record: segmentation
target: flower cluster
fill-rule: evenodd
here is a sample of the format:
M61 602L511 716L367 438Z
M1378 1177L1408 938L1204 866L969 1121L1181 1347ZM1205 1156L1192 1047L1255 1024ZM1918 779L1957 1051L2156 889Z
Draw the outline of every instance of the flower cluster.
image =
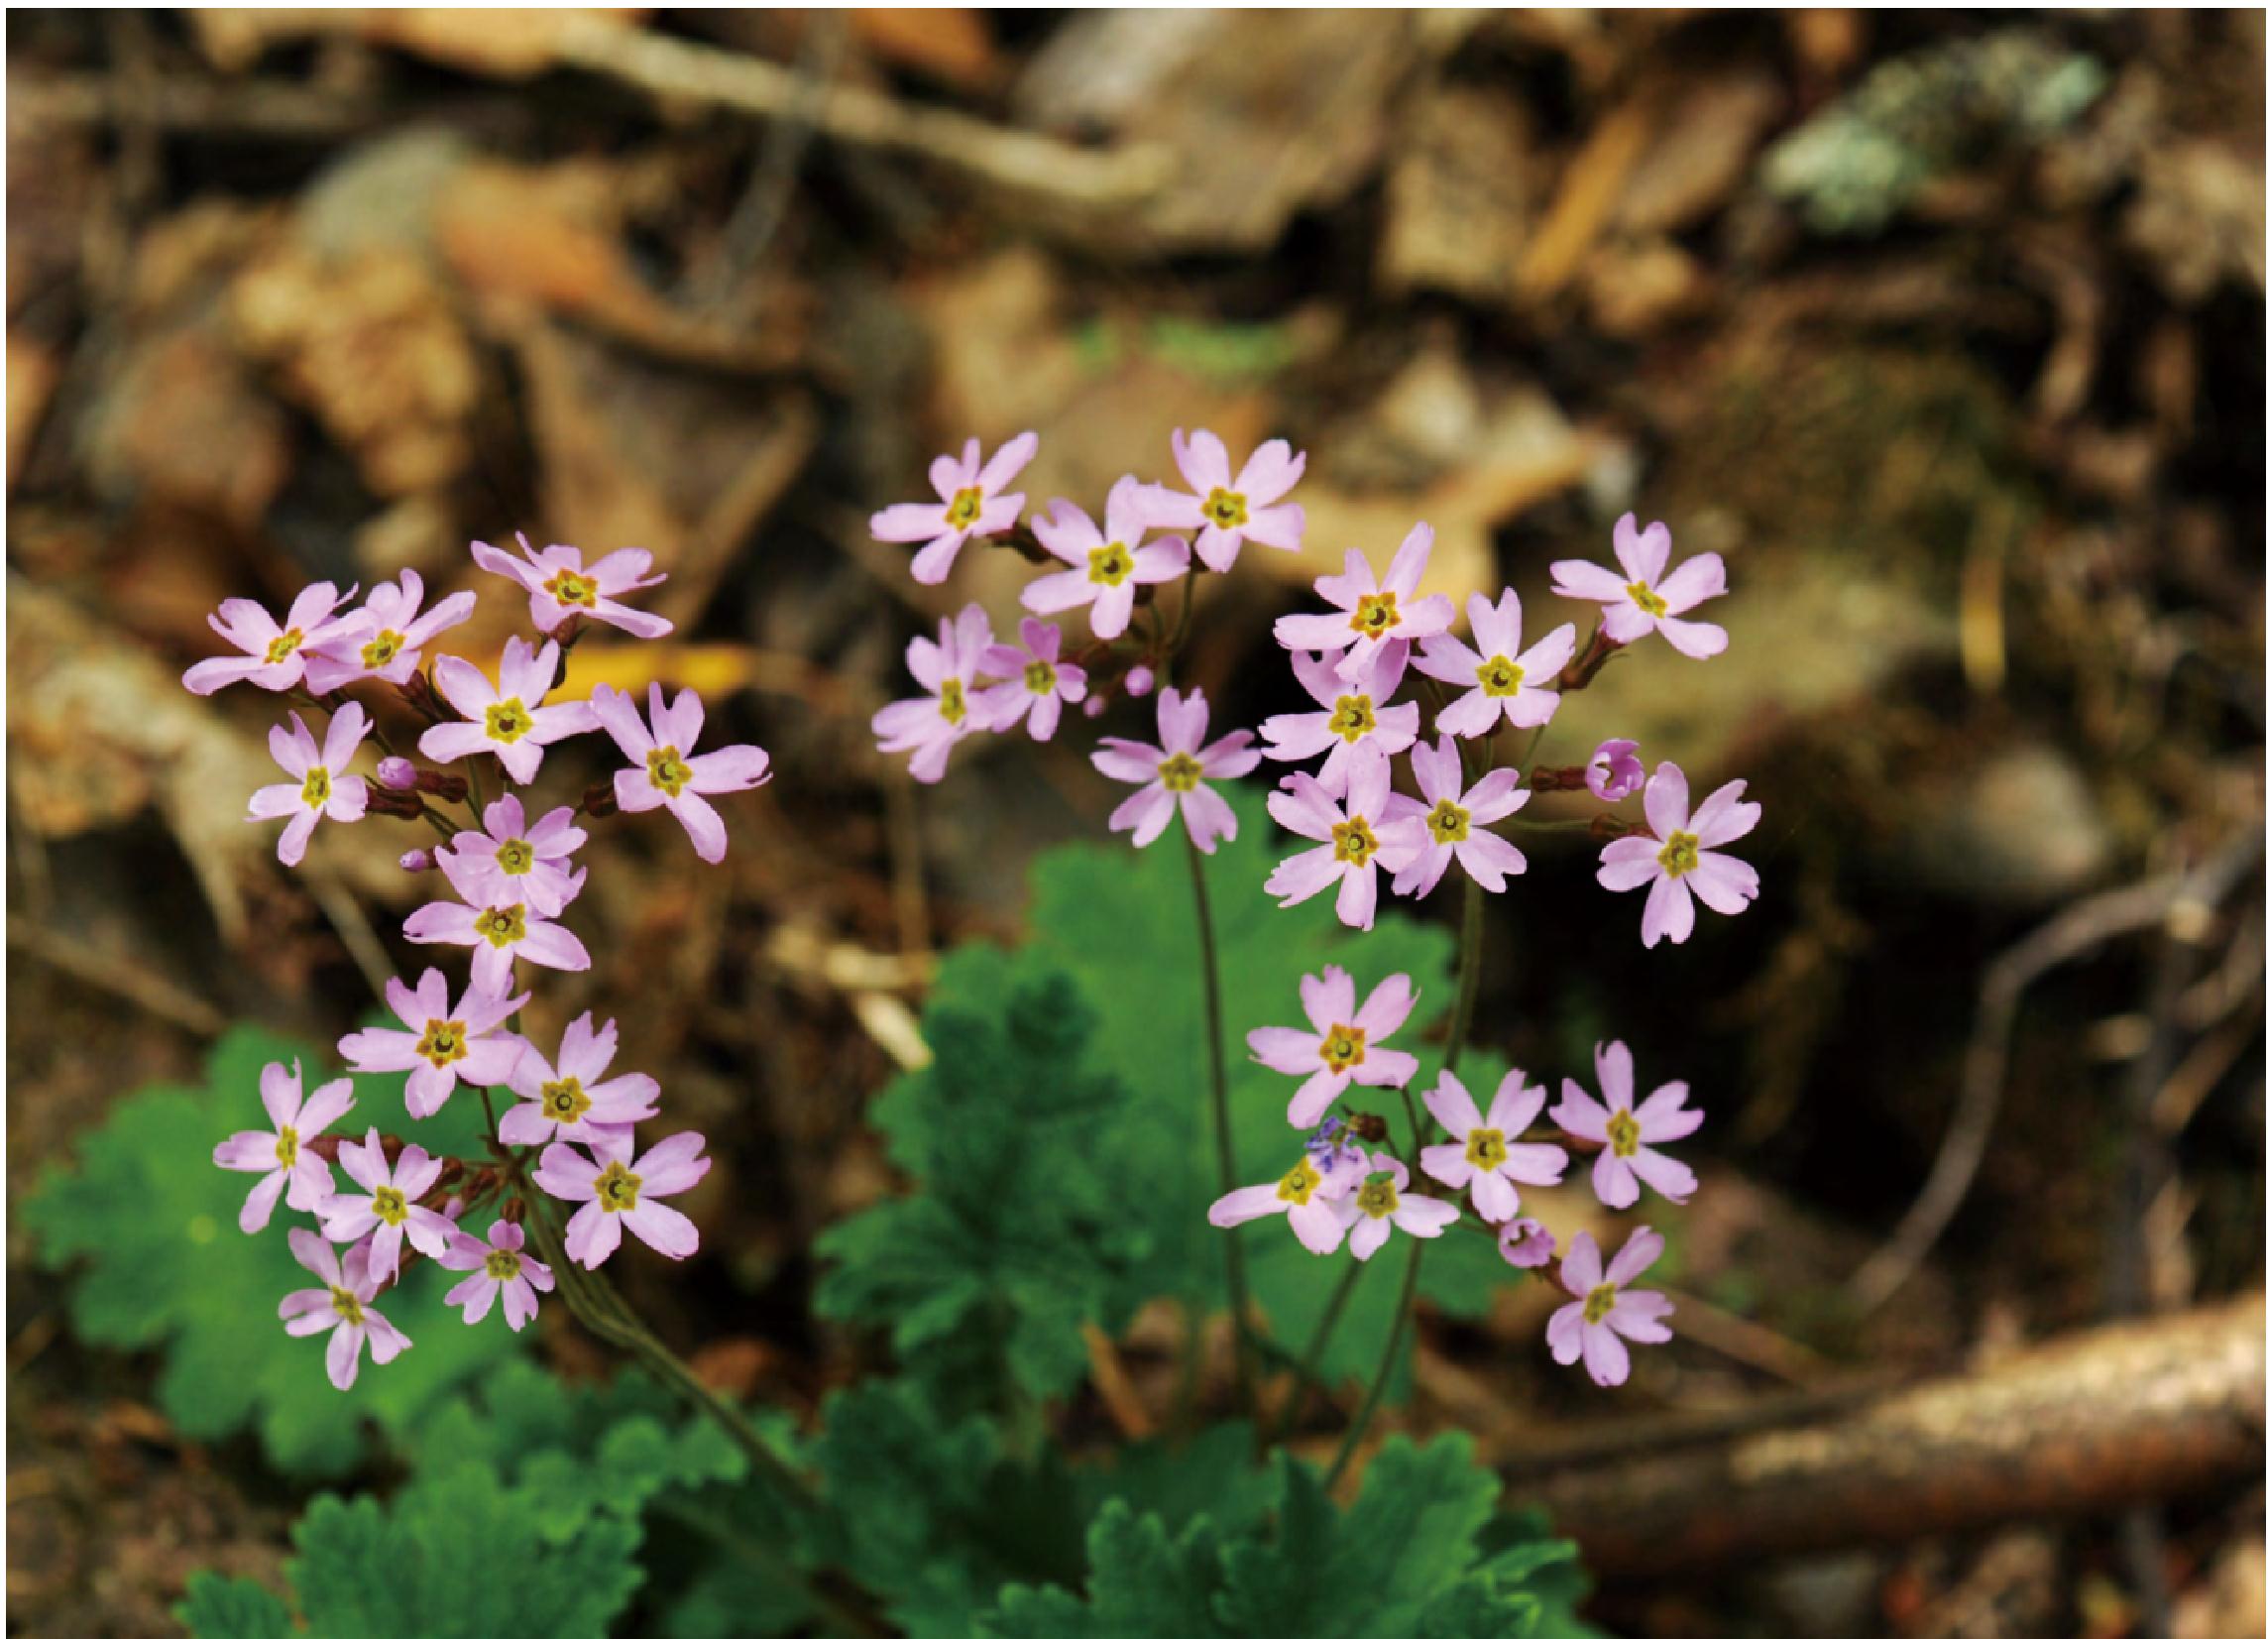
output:
M1639 929L1644 947L1689 939L1699 904L1736 915L1759 892L1757 871L1723 851L1757 826L1761 811L1735 779L1693 805L1682 768L1664 760L1648 769L1634 739L1605 739L1581 764L1538 766L1535 754L1566 693L1588 687L1610 660L1650 635L1691 660L1724 652L1725 630L1692 616L1727 589L1723 561L1705 552L1672 567L1670 531L1627 515L1613 530L1614 567L1572 559L1550 565L1556 595L1601 606L1586 641L1573 622L1532 621L1513 588L1470 595L1464 609L1425 587L1433 531L1417 523L1381 569L1358 547L1312 583L1324 610L1281 616L1273 633L1311 707L1211 737L1211 708L1199 690L1158 689L1156 740L1103 736L1091 760L1102 775L1137 787L1108 821L1145 848L1181 819L1191 844L1203 854L1236 837L1236 813L1216 788L1269 761L1283 765L1267 811L1301 846L1276 865L1265 889L1286 906L1331 891L1341 922L1371 929L1382 891L1423 899L1457 867L1473 893L1502 894L1530 862L1504 829L1584 830L1602 848L1596 880L1613 893L1647 888ZM1572 1151L1595 1152L1592 1188L1605 1207L1626 1210L1648 1188L1673 1203L1692 1194L1694 1174L1659 1148L1699 1126L1678 1082L1634 1105L1630 1052L1618 1042L1599 1046L1596 1097L1569 1079L1549 1115L1556 1128L1531 1138L1549 1095L1514 1070L1484 1112L1448 1068L1421 1097L1431 1119L1398 1151L1380 1114L1340 1107L1351 1092L1408 1087L1418 1060L1383 1043L1408 1019L1415 997L1407 977L1392 978L1359 1002L1347 973L1332 967L1301 987L1307 1026L1254 1030L1248 1042L1258 1062L1297 1078L1290 1120L1309 1136L1278 1182L1231 1190L1211 1209L1216 1226L1282 1213L1309 1251L1371 1257L1396 1229L1430 1239L1461 1221L1494 1234L1508 1264L1555 1270L1575 1302L1553 1319L1548 1342L1562 1363L1581 1358L1602 1384L1628 1375L1627 1342L1662 1342L1668 1301L1627 1287L1658 1255L1660 1236L1641 1228L1609 1264L1586 1232L1565 1248L1521 1207L1523 1189L1558 1184ZM1188 633L1196 575L1230 570L1245 540L1296 553L1304 547L1305 513L1289 499L1306 459L1278 439L1236 465L1219 437L1204 430L1172 438L1182 486L1120 477L1096 518L1066 499L1022 523L1023 496L998 494L1038 453L1028 431L986 460L977 442L931 470L942 505L892 506L872 521L879 539L923 542L914 578L937 585L968 538L1011 544L1046 570L1021 595L1035 617L1086 612L1087 640L1067 666L1058 628L1027 618L1020 650L994 644L985 611L971 603L906 651L925 696L884 707L873 722L883 752L911 751L914 777L934 782L961 739L1029 721L1036 739L1055 732L1062 697L1082 702L1089 717L1167 677ZM1602 806L1586 819L1530 821L1522 813L1539 792L1584 792ZM1472 1209L1414 1184L1407 1161ZM1613 810L1639 795L1643 821Z
M287 779L252 793L250 818L285 821L277 852L286 866L300 865L319 821L354 824L375 813L430 825L441 841L402 856L405 870L434 872L448 892L409 913L400 931L410 944L462 947L470 960L460 982L433 967L385 988L393 1020L346 1034L337 1051L355 1071L406 1072L405 1107L413 1120L433 1116L462 1086L477 1090L491 1126L487 1156L438 1156L402 1136L368 1127L359 1139L330 1131L354 1110L354 1082L345 1076L303 1093L300 1065L269 1064L259 1087L269 1125L230 1136L213 1153L219 1167L258 1175L238 1221L248 1234L265 1229L279 1202L314 1224L288 1231L294 1258L322 1284L284 1297L279 1313L292 1337L328 1332L328 1376L342 1390L354 1383L365 1347L383 1365L411 1344L376 1307L416 1255L464 1276L445 1297L473 1325L500 1303L510 1328L523 1328L558 1281L584 1278L533 1255L529 1232L587 1270L606 1261L626 1230L670 1259L696 1251L699 1230L666 1200L694 1187L710 1167L699 1132L677 1131L640 1149L634 1129L659 1112L659 1085L644 1073L613 1073L618 1027L587 1012L569 1022L549 1056L519 1030L537 970L588 970L591 952L569 923L586 881L587 821L666 807L708 864L726 857L728 833L711 797L752 789L770 778L767 753L747 744L698 751L706 714L697 693L650 687L645 704L601 684L582 699L559 697L572 649L597 625L648 640L671 632L669 621L622 601L661 583L648 552L617 550L587 566L575 546L530 547L521 536L517 555L475 541L474 562L525 590L536 641L511 637L492 673L464 656L423 657L428 644L472 616L477 593L456 592L422 613L423 584L413 571L376 587L359 605L327 583L306 588L280 621L248 600L229 600L210 623L242 655L199 661L183 679L199 695L242 681L286 696L300 708L271 732L271 751ZM625 763L569 805L522 802L554 747L602 733ZM342 691L373 684L421 723L413 758L399 755L367 706ZM349 770L372 738L383 755L372 778ZM328 714L320 741L300 711Z

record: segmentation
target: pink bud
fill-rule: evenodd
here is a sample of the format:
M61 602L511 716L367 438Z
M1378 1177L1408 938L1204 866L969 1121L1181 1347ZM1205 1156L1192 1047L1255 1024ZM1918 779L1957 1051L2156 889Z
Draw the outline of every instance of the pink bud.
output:
M419 849L407 852L400 857L399 864L401 869L409 873L420 873L434 869L436 863L430 850Z
M1146 665L1136 665L1127 672L1124 681L1125 692L1131 697L1140 698L1151 693L1156 681L1154 669Z
M1642 760L1637 756L1638 742L1626 739L1610 739L1600 743L1588 764L1585 776L1586 785L1593 795L1604 801L1617 801L1639 789L1644 782L1644 768Z
M377 777L380 784L395 791L409 791L416 787L417 774L415 766L406 758L389 757L381 760L377 769Z
M1104 701L1099 694L1089 693L1084 700L1081 708L1085 716L1091 719L1099 716L1104 708Z
M1520 1268L1539 1268L1550 1262L1556 1251L1554 1234L1532 1218L1519 1218L1505 1225L1499 1232L1498 1241L1500 1251L1507 1263Z

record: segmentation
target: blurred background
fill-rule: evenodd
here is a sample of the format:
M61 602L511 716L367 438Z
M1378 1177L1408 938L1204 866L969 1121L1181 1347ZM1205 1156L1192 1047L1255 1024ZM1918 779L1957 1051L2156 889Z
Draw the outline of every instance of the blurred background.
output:
M267 776L268 697L195 701L177 686L219 599L397 574L472 586L471 537L651 548L675 640L579 651L578 681L695 683L720 727L771 749L779 778L737 806L724 871L695 872L671 826L625 826L585 897L595 970L544 988L544 1019L600 1007L721 1155L693 1210L712 1254L641 1282L640 1303L716 1383L801 1408L857 1362L807 1315L812 1232L889 1186L863 1102L922 1052L915 1020L932 952L968 937L1014 938L1028 855L1100 828L1115 795L1084 763L1090 730L964 746L944 785L917 790L873 753L867 716L905 686L904 642L972 596L1008 624L1028 566L971 549L949 588L919 588L863 524L965 436L1042 435L1025 492L1098 505L1120 472L1171 478L1170 431L1209 425L1236 450L1281 433L1308 452L1304 558L1253 550L1199 613L1191 673L1234 726L1296 703L1268 627L1347 545L1379 554L1427 520L1439 591L1513 586L1548 617L1548 561L1602 552L1628 509L1728 562L1731 652L1706 666L1634 655L1562 711L1544 761L1577 761L1610 732L1761 799L1759 902L1650 954L1579 836L1535 838L1531 875L1492 908L1481 1035L1520 1062L1575 1065L1610 1031L1710 1110L1673 1264L1682 1336L1612 1396L1547 1363L1535 1289L1423 1336L1412 1425L1468 1427L1521 1490L1559 1503L1606 1584L1596 1619L1631 1634L2260 1634L2260 1434L2263 36L2259 13L394 13L12 11L8 24L8 1179L12 1195L137 1085L189 1075L229 1019L331 1038L398 963L400 827L329 827L293 875L241 803ZM1807 1539L1799 1519L1713 1547L1680 1519L1738 1491L1726 1467L1685 1474L1633 1544L1613 1452L1682 1441L1717 1462L1758 1409L1931 1378L1982 1431L2027 1412L1992 1386L2048 1338L2093 1346L2087 1403L2113 1409L2165 1388L2164 1364L2098 1329L2141 1314L2251 1365L2185 1391L2164 1434L2218 1453L2162 1500L2056 1523L2039 1507L1915 1512ZM272 1574L295 1500L243 1449L183 1441L151 1405L149 1362L76 1344L11 1223L8 1609L14 1633L156 1634L191 1567ZM1169 1316L1119 1342L1135 1389L1166 1380L1174 1345ZM2131 1452L2036 1454L2065 1505ZM448 647L485 656L519 614L497 582ZM608 1362L565 1327L542 1346L570 1373Z

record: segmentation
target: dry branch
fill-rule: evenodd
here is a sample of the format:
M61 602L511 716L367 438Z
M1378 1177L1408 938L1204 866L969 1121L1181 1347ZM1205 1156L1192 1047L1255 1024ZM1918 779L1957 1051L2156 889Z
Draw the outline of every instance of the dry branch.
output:
M1536 1454L1506 1468L1507 1501L1549 1508L1557 1528L1581 1543L1586 1564L1604 1579L1665 1573L1781 1554L1901 1541L2038 1517L2112 1512L2137 1503L2258 1476L2263 1463L2263 1397L2268 1388L2263 1300L2257 1296L2221 1307L2101 1329L2027 1351L1994 1366L1837 1404L1807 1397L1782 1425L1666 1436L1650 1446L1630 1429L1596 1448Z

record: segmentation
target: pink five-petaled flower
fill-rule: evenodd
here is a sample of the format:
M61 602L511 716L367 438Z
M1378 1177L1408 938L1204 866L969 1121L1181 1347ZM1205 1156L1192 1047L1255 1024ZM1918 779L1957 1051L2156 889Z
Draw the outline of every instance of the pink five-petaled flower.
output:
M1652 836L1622 837L1605 845L1597 878L1602 886L1617 892L1651 884L1642 918L1642 942L1649 950L1664 936L1681 945L1695 925L1694 895L1720 914L1739 914L1759 892L1758 873L1748 863L1712 851L1746 835L1760 821L1760 804L1740 801L1747 781L1737 779L1717 788L1688 819L1689 792L1685 777L1675 763L1660 763L1645 788L1644 805Z
M1361 761L1352 767L1343 810L1310 775L1299 771L1267 799L1269 812L1282 827L1323 845L1289 857L1276 866L1264 887L1287 907L1302 902L1338 881L1336 912L1344 925L1368 930L1375 917L1378 867L1398 872L1413 860L1417 849L1404 837L1389 834L1391 764L1384 758Z
M467 590L444 598L431 611L419 615L424 583L414 570L404 569L397 582L381 581L371 589L361 608L337 622L335 634L308 650L304 681L312 692L322 695L348 683L370 677L401 685L417 669L423 646L441 633L468 620L476 607L477 595Z
M587 841L587 834L574 825L575 810L562 805L529 827L519 798L509 793L490 803L483 813L483 830L463 829L436 855L436 862L466 902L487 907L524 901L537 914L555 918L578 893L587 872L566 870L567 858Z
M544 916L524 897L505 903L456 903L436 901L417 908L403 923L403 935L413 942L472 946L471 976L474 990L501 995L513 982L513 962L524 957L536 966L567 972L586 972L592 964L588 950L574 933Z
M1556 1256L1557 1247L1555 1235L1539 1222L1531 1218L1517 1218L1501 1227L1498 1235L1499 1253L1510 1266L1523 1269L1542 1268Z
M1179 808L1190 838L1201 853L1212 854L1218 840L1235 840L1237 820L1227 801L1205 781L1235 779L1249 773L1261 761L1248 730L1238 730L1204 746L1210 710L1201 690L1192 689L1185 696L1171 687L1158 692L1159 746L1106 736L1090 758L1095 767L1109 778L1143 786L1114 810L1107 824L1112 832L1132 830L1134 846L1146 847L1162 834Z
M1464 791L1461 761L1451 740L1444 734L1435 748L1419 743L1411 752L1411 764L1424 799L1423 804L1398 795L1390 800L1391 817L1380 837L1407 857L1392 881L1395 893L1427 896L1438 883L1453 858L1488 892L1502 892L1506 876L1526 873L1526 856L1508 840L1484 828L1525 806L1531 794L1518 788L1518 770L1510 768L1492 770Z
M598 720L633 766L615 773L614 792L619 807L627 813L666 807L685 829L699 858L715 866L727 856L728 835L724 821L706 797L754 789L770 779L770 759L762 749L741 743L697 756L692 753L705 723L704 705L695 690L684 687L666 707L660 683L649 684L648 720L642 720L631 697L603 684L594 688L590 702Z
M1000 493L1031 461L1039 445L1036 433L1028 430L1000 446L988 462L980 462L981 446L976 438L967 439L962 458L941 454L931 464L929 476L940 503L899 503L873 515L868 527L877 539L898 543L927 542L912 560L911 573L916 582L935 586L946 579L960 550L968 538L995 535L1012 527L1022 512L1024 495Z
M227 599L207 621L214 631L244 653L200 660L183 674L182 683L193 694L209 695L233 682L246 681L273 692L287 691L302 682L309 649L338 636L351 620L333 614L344 599L330 582L316 582L304 588L293 601L281 625L261 605L245 599Z
M1243 540L1296 552L1303 547L1304 509L1296 503L1278 504L1303 476L1305 453L1295 454L1287 441L1275 438L1262 444L1233 476L1227 450L1218 436L1203 428L1187 437L1177 428L1172 440L1177 465L1193 494L1167 491L1161 496L1158 520L1162 527L1196 529L1195 553L1209 569L1224 573L1232 568Z
M1619 1041L1595 1046L1595 1065L1605 1102L1604 1107L1571 1079L1565 1079L1551 1117L1570 1136L1603 1145L1593 1168L1592 1181L1596 1197L1611 1209L1627 1209L1639 1200L1641 1180L1674 1203L1684 1203L1698 1185L1693 1170L1650 1146L1687 1137L1703 1123L1703 1112L1684 1108L1689 1089L1684 1081L1665 1083L1633 1109L1635 1083L1633 1059L1628 1046Z
M486 1243L463 1230L452 1228L449 1243L437 1261L451 1271L473 1271L469 1278L452 1287L443 1299L446 1305L463 1307L466 1325L476 1324L488 1314L501 1292L505 1317L510 1330L517 1333L537 1312L536 1291L551 1292L555 1281L549 1266L524 1252L525 1235L519 1225L500 1219L491 1225Z
M1608 739L1599 744L1585 768L1585 784L1590 793L1602 801L1616 802L1636 791L1644 783L1645 773L1643 760L1637 755L1639 742L1627 739Z
M270 732L271 755L291 780L259 788L250 797L248 819L255 822L290 816L278 842L278 859L292 868L302 862L309 838L321 818L350 824L365 817L369 793L364 777L344 772L371 728L361 705L349 702L331 719L320 749L297 713L290 713L291 730L275 725Z
M1452 600L1444 594L1417 595L1434 539L1430 526L1420 523L1413 528L1396 552L1382 583L1376 578L1363 552L1349 548L1342 575L1321 575L1314 583L1316 593L1343 613L1292 615L1279 618L1273 631L1280 644L1293 651L1347 651L1335 665L1340 678L1360 684L1388 652L1407 651L1407 644L1446 632L1455 614Z
M274 1125L273 1131L242 1130L215 1147L214 1164L231 1171L267 1173L249 1192L238 1221L241 1230L251 1234L266 1228L279 1197L288 1189L287 1203L293 1211L314 1212L331 1195L334 1185L329 1166L305 1147L306 1140L319 1134L354 1106L354 1085L344 1077L320 1087L302 1103L300 1068L295 1060L287 1070L282 1062L267 1065L260 1076L260 1098Z
M943 777L952 748L970 734L989 726L988 708L974 681L993 640L989 620L982 608L972 603L952 619L941 621L938 642L918 635L909 642L906 656L909 671L929 695L884 705L870 722L883 754L912 751L909 771L918 782L935 783Z
M559 1139L586 1140L593 1129L625 1129L654 1114L660 1090L652 1077L639 1072L604 1080L617 1051L617 1024L611 1019L600 1029L593 1028L593 1014L587 1011L565 1026L556 1068L527 1043L509 1084L523 1101L503 1114L499 1135L509 1144L537 1144Z
M1090 631L1097 640L1110 641L1122 636L1129 623L1138 587L1172 581L1189 571L1188 543L1176 535L1143 545L1141 536L1157 524L1158 492L1129 474L1114 484L1107 498L1102 528L1075 504L1059 498L1048 513L1035 517L1032 527L1036 538L1051 554L1074 567L1036 579L1025 587L1021 599L1027 609L1043 617L1089 605Z
M1416 664L1419 671L1466 692L1437 715L1436 729L1465 739L1490 735L1505 721L1517 728L1538 728L1552 717L1560 700L1552 685L1575 651L1576 632L1571 622L1553 629L1526 650L1521 649L1522 612L1518 594L1507 588L1494 606L1478 591L1469 597L1467 608L1473 643L1471 647L1447 631L1426 639Z
M325 1358L330 1381L341 1391L351 1388L356 1378L366 1338L375 1361L383 1366L411 1346L408 1338L372 1308L381 1283L369 1270L371 1252L368 1244L355 1245L346 1254L343 1269L338 1255L323 1237L307 1229L293 1228L287 1237L294 1260L326 1284L320 1289L303 1289L284 1297L278 1311L288 1335L295 1338L333 1332Z
M447 981L438 970L426 969L413 992L397 978L387 982L387 1002L407 1029L369 1028L346 1035L338 1043L340 1053L357 1070L372 1072L409 1071L404 1097L408 1114L421 1120L441 1109L459 1083L491 1088L509 1082L524 1045L518 1037L499 1032L503 1021L525 1004L527 995L509 998L471 984L454 1009L449 1004Z
M342 1143L338 1162L369 1195L334 1194L321 1207L322 1234L334 1242L358 1242L368 1235L371 1279L382 1285L397 1277L401 1243L405 1236L416 1249L437 1258L447 1247L451 1224L441 1213L416 1204L440 1179L444 1163L414 1144L405 1146L392 1170L387 1165L380 1133L373 1126L363 1144Z
M1013 728L1029 711L1029 731L1034 741L1049 741L1058 725L1064 701L1079 703L1086 695L1086 675L1082 667L1061 661L1062 633L1054 625L1026 616L1018 626L1022 646L994 644L985 649L980 662L981 673L1010 680L982 690L980 696L990 728L997 734Z
M1345 1142L1343 1132L1330 1129L1307 1140L1302 1158L1276 1183L1241 1187L1216 1200L1207 1211L1208 1224L1227 1229L1264 1217L1283 1213L1299 1241L1310 1252L1322 1256L1336 1251L1345 1238L1349 1221L1338 1211L1340 1203L1370 1169L1370 1160L1359 1147Z
M1366 1261L1386 1242L1394 1227L1424 1239L1438 1237L1459 1215L1453 1203L1419 1195L1407 1194L1409 1170L1393 1157L1374 1153L1368 1158L1371 1170L1334 1204L1336 1213L1350 1228L1347 1245L1356 1259Z
M1630 1362L1626 1342L1650 1345L1667 1343L1672 1335L1664 1320L1674 1311L1670 1300L1656 1292L1627 1290L1628 1286L1659 1257L1664 1243L1657 1231L1644 1226L1634 1230L1602 1274L1600 1249L1589 1231L1577 1231L1560 1266L1560 1281L1576 1301L1557 1309L1547 1325L1546 1337L1555 1361L1566 1366L1581 1357L1594 1382L1606 1388L1622 1384L1629 1376Z
M1271 744L1265 755L1274 761L1302 761L1327 751L1328 755L1314 777L1326 793L1335 798L1345 795L1351 766L1356 761L1394 756L1409 749L1418 736L1420 714L1418 703L1389 704L1402 681L1408 654L1398 650L1383 657L1363 685L1349 685L1339 678L1332 664L1321 656L1296 652L1291 656L1294 674L1323 711L1279 715L1263 720L1259 731Z
M625 548L609 553L585 569L579 547L552 543L537 554L519 533L520 558L483 541L472 542L471 554L481 567L517 582L529 592L531 620L539 632L549 635L574 615L613 626L640 639L656 639L672 632L673 624L665 618L628 607L618 600L623 594L648 589L667 580L667 575L649 575L653 554L641 548Z
M1714 552L1694 556L1663 578L1672 545L1668 526L1655 521L1640 532L1634 515L1628 513L1615 525L1614 549L1622 574L1577 558L1553 562L1554 592L1563 597L1602 603L1604 635L1618 644L1628 644L1656 630L1677 650L1692 658L1708 658L1724 651L1728 644L1727 633L1717 625L1680 619L1698 604L1726 592L1723 560Z
M1285 1074L1306 1077L1292 1097L1287 1115L1293 1127L1314 1127L1350 1084L1399 1089L1418 1071L1416 1056L1380 1045L1407 1021L1418 995L1408 976L1397 973L1380 983L1358 1009L1354 981L1344 969L1328 965L1320 976L1304 976L1299 990L1312 1032L1287 1027L1261 1027L1248 1032L1247 1042L1255 1061Z
M1512 1222L1520 1208L1519 1184L1545 1187L1558 1185L1567 1163L1566 1151L1553 1144L1517 1142L1542 1110L1548 1095L1543 1086L1525 1087L1523 1073L1515 1068L1503 1077L1484 1119L1462 1082L1444 1069L1436 1086L1422 1096L1426 1108L1447 1131L1453 1142L1425 1147L1420 1154L1421 1171L1449 1188L1467 1188L1475 1210L1489 1224Z
M588 1152L561 1141L544 1149L534 1176L540 1188L561 1200L583 1204L568 1223L564 1247L570 1259L594 1269L619 1247L624 1226L653 1249L672 1259L683 1259L698 1249L700 1234L690 1219L657 1199L689 1191L710 1170L710 1159L700 1154L704 1141L698 1132L673 1133L633 1160L631 1136L627 1131L592 1131Z
M544 747L595 728L598 722L585 700L542 705L559 671L559 644L548 640L539 651L515 636L508 642L500 664L499 684L493 685L477 666L457 656L441 656L433 666L434 684L443 697L468 721L431 727L420 737L419 752L434 761L449 762L484 752L493 753L516 783L530 783L540 768Z

